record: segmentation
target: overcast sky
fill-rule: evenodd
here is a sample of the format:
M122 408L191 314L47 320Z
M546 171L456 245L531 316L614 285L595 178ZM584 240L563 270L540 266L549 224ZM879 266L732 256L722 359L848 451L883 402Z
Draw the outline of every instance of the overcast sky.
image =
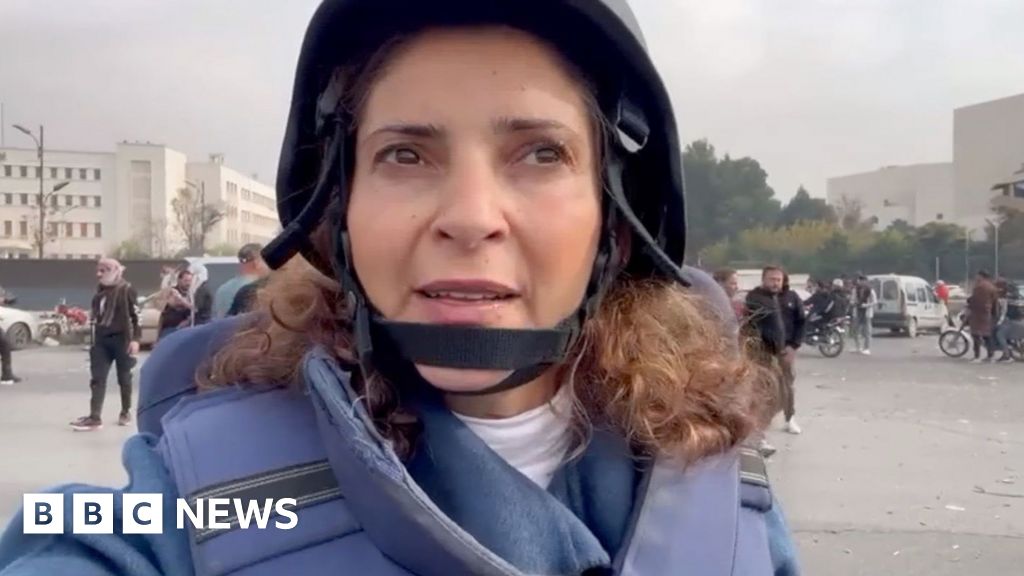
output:
M953 108L1024 92L1024 0L632 0L657 62L673 94L684 142L706 137L722 152L759 159L779 197L788 198L802 182L816 196L825 196L825 178L895 164L951 160ZM6 146L25 146L31 143L9 124L45 125L48 148L112 150L118 140L163 142L201 160L212 152L224 153L228 165L273 182L295 61L304 27L319 0L0 0L0 102L5 103Z

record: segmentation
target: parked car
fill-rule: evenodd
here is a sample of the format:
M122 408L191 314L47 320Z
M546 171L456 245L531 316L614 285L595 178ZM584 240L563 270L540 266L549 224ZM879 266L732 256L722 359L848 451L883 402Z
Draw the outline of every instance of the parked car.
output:
M925 280L919 277L889 274L869 276L869 280L878 297L878 306L875 312L873 324L876 328L887 328L894 332L902 332L913 338L923 329L941 331L946 321L946 310L936 297L932 286Z
M13 349L19 350L27 347L38 338L39 330L38 321L34 315L28 312L18 309L0 305L0 330L4 331Z

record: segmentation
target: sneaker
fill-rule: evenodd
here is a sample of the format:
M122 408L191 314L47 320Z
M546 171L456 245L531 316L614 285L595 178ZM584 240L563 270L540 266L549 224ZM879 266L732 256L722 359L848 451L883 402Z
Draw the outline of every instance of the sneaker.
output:
M84 416L70 423L71 427L76 431L94 431L102 428L102 422L100 419L89 416Z
M767 458L771 457L777 450L774 446L769 443L766 438L762 438L759 444L758 450L762 457Z
M994 357L990 357L986 358L986 360L987 363L993 364L997 362L997 359Z
M22 379L16 376L11 376L6 378L0 379L0 385L7 386L11 386L22 381Z
M801 434L802 430L795 420L794 418L787 421L784 427L784 431L790 434L797 435Z
M128 426L132 420L130 412L123 412L119 414L118 423L119 426Z
M1014 363L1015 361L1013 357L1007 355L1000 358L997 362L1000 363Z
M871 355L871 353L870 349L865 349L859 352L863 355Z
M969 363L974 364L979 364L983 362L983 360L979 358L974 358L970 360Z

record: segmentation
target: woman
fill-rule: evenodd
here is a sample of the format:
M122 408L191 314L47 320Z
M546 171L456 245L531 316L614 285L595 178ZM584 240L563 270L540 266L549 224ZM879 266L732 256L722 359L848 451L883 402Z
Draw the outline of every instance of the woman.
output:
M770 381L734 348L703 302L685 289L682 196L676 128L668 101L624 2L402 2L327 1L314 17L303 48L279 177L280 210L284 232L265 252L274 269L300 249L305 257L273 275L256 311L202 370L204 392L180 403L163 418L163 437L130 440L124 457L134 479L128 490L187 496L292 495L301 501L295 530L193 530L121 539L90 550L55 536L38 545L12 531L0 551L0 570L18 547L45 546L46 552L22 561L18 574L55 573L45 557L62 553L101 575L129 565L136 573L446 575L506 574L794 574L795 561L779 508L773 503L755 456L737 446L763 425ZM217 325L173 335L156 351L156 361L201 364Z

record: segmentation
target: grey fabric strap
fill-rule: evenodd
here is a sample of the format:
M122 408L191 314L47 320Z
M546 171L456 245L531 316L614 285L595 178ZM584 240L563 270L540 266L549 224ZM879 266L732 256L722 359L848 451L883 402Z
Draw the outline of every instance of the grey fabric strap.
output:
M244 502L253 501L261 502L292 498L296 500L295 510L339 498L342 494L327 460L320 460L254 475L213 486L196 492L188 496L188 503L194 510L197 500L214 498L239 499ZM232 525L230 529L201 529L195 531L195 539L198 544L238 526L238 518L233 514L223 521Z

